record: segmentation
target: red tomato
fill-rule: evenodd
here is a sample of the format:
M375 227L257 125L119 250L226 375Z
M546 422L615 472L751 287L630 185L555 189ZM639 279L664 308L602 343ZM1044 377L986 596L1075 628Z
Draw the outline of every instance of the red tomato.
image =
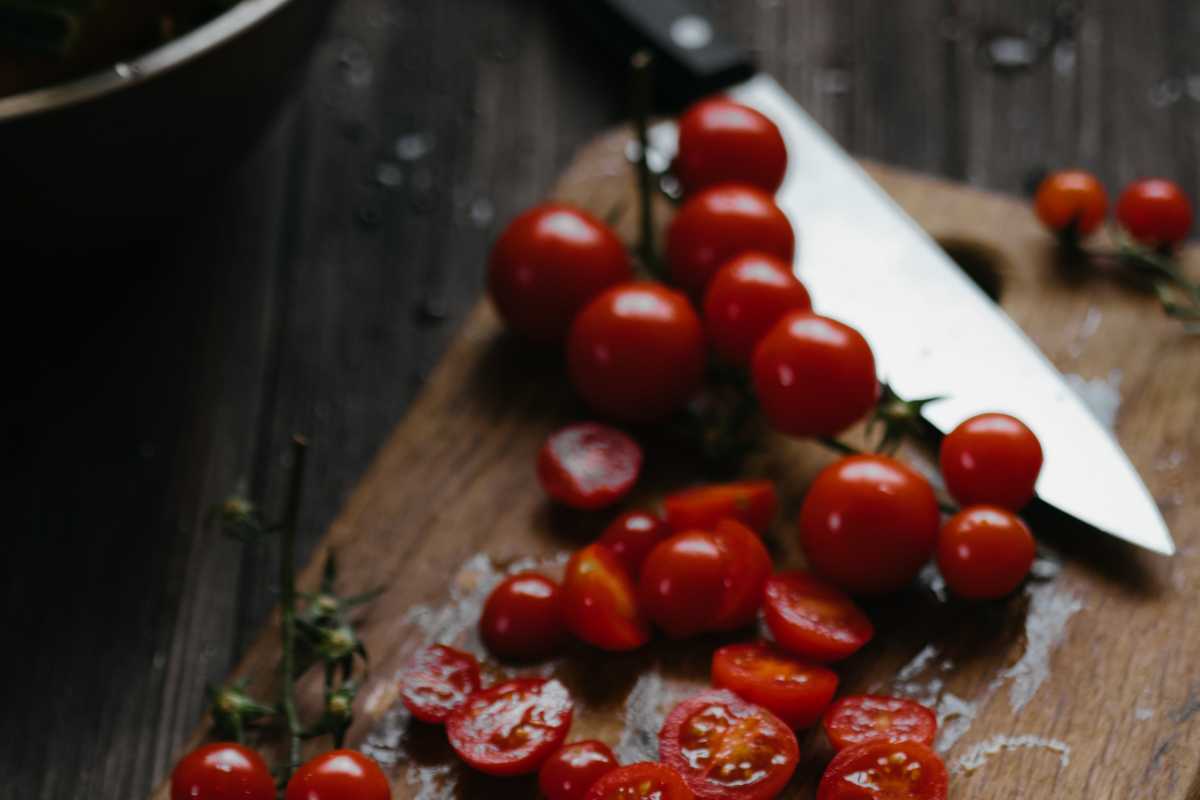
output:
M599 779L619 766L617 760L609 747L600 741L588 740L565 745L546 760L539 771L539 787L546 800L583 800L591 786Z
M779 647L795 655L820 661L833 661L848 657L865 645L874 635L873 625L863 612L845 595L835 587L801 571L777 573L768 580L765 591L764 612L765 621Z
M722 601L713 620L711 628L720 631L733 630L753 624L763 601L765 586L772 570L772 564L770 556L758 535L735 519L730 518L722 520L716 524L713 535L724 557L724 572Z
M567 342L568 371L574 388L591 407L602 414L627 422L648 422L658 420L681 408L702 384L706 359L704 336L700 320L684 296L656 282L625 283L608 290L588 304L574 321Z
M728 689L747 701L765 707L793 728L804 728L814 724L832 700L838 686L838 677L833 671L823 666L807 663L763 643L729 645L716 650L712 662L712 682L715 687Z
M949 519L943 527L938 542L937 560L939 569L949 587L959 596L975 599L993 599L1009 595L1028 574L1036 553L1035 541L1027 525L1011 511L995 506L973 506L963 510Z
M713 185L732 182L751 184L773 194L782 182L787 167L787 150L779 130L773 122L758 111L725 98L718 97L699 101L689 107L679 119L678 154L672 168L688 194Z
M665 763L678 771L698 800L767 800L776 796L786 786L796 768L799 752L796 737L787 725L765 708L748 703L729 691L711 690L680 703L668 715L659 734L660 756Z
M174 768L171 778L171 800L276 800L275 782L265 762L255 751L236 743L218 742L203 745L184 756Z
M356 751L343 749L326 752L311 759L299 767L287 784L284 800L391 800L391 791L389 781L375 761Z
M584 642L608 651L624 651L638 648L649 640L651 627L638 606L635 585L619 559L603 545L594 543L576 552L566 566L563 584L563 608L567 629Z
M651 550L659 543L670 535L670 530L658 516L645 511L634 510L623 514L611 523L604 531L596 542L606 547L621 561L629 575L635 579L640 575L642 567Z
M1118 221L1133 238L1145 244L1156 246L1173 246L1186 238L1193 222L1193 211L1191 203L1178 185L1166 179L1144 179L1128 184L1119 198L1116 211Z
M990 504L998 505L1015 511L1027 505L1034 495L1035 484L1043 462L1043 453L1036 435L1020 421L1008 414L986 413L967 419L943 439L940 450L940 468L948 490L961 505Z
M402 673L399 680L402 700L414 717L426 722L440 724L454 710L463 705L469 695L479 690L481 686L479 664L473 655L444 645L433 645L418 652Z
M791 436L802 437L833 436L864 417L876 403L880 391L872 350L858 331L838 321L803 311L789 313L778 320L756 347L752 362L752 373L756 394L766 419L774 429Z
M876 740L897 741L916 741L932 747L937 729L937 719L933 711L913 701L895 697L864 695L840 697L825 713L821 723L835 751Z
M615 428L592 422L586 422L566 426L549 436L540 451L537 465L538 477L544 489L554 500L576 509L595 510L615 503L630 491L638 478L643 461L642 450L635 440Z
M909 583L934 552L940 521L940 510L933 491L927 480L903 463L882 455L859 455L841 459L823 469L809 489L799 516L800 542L811 568L847 591L857 594L879 594L894 591Z
M793 275L789 264L770 254L754 252L746 252L727 263L718 270L708 286L703 307L705 326L710 341L718 354L736 366L749 366L756 345L778 319L789 311L811 311L812 304L808 291Z
M1108 202L1104 187L1096 177L1087 172L1076 170L1052 172L1040 183L1035 196L1035 211L1042 223L1052 232L1061 233L1073 225L1076 233L1082 237L1096 231L1104 221Z
M547 204L531 208L512 221L495 243L489 260L488 289L497 310L510 328L535 342L556 343L563 340L576 313L605 288L633 278L631 262L624 246L608 226L585 211L560 204Z
M586 795L586 800L694 800L691 791L676 770L659 763L644 762L621 767L610 772L593 784Z
M533 572L523 572L507 578L494 589L485 603L480 620L480 634L489 650L503 658L522 660L536 660L554 654L563 644L565 633L562 592L553 580Z
M566 688L559 681L536 678L523 678L505 682L473 694L464 706L451 714L446 723L447 737L455 752L470 766L484 773L500 776L520 775L535 772L564 742L572 721L574 705Z
M818 787L817 800L946 800L948 789L948 774L940 757L926 745L912 741L896 742L874 741L841 750L828 765Z
M791 224L769 194L751 186L740 184L726 184L706 189L689 198L679 209L668 227L666 253L673 281L695 298L701 298L710 280L720 267L734 257L751 250L775 255L787 263L792 261L795 243Z
M733 483L698 486L676 492L666 497L664 501L664 511L667 525L676 532L693 529L712 529L720 519L731 518L737 519L757 531L766 532L778 511L778 500L774 484L766 479Z
M727 564L725 553L713 534L697 530L676 534L657 545L651 552L644 564L639 583L639 602L646 615L671 637L682 638L712 629L715 620L724 603L724 592Z

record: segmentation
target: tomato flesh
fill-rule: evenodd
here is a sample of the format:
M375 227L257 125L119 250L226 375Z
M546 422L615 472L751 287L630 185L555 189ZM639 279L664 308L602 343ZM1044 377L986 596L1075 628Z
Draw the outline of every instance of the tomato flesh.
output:
M643 458L641 448L633 439L617 429L594 422L586 422L567 426L549 436L539 454L537 465L538 477L544 489L551 498L570 507L585 510L594 510L608 506L618 501L632 489L640 473Z
M505 682L473 694L464 705L449 716L446 723L447 737L455 752L470 766L484 773L500 776L520 775L535 772L563 743L570 727L573 714L573 703L565 687L556 680L524 678Z
M300 766L292 776L286 787L285 800L391 800L390 784L382 770L374 760L356 751L342 749L327 752L317 756Z
M557 652L564 643L566 630L563 616L562 593L557 583L542 575L531 572L522 572L507 578L493 590L485 603L480 620L481 637L489 650L502 658L518 660L534 660L547 657Z
M996 506L972 506L961 511L946 522L939 536L937 558L939 569L951 590L962 597L974 599L993 599L1003 597L1014 591L1029 572L1036 554L1036 545L1031 532L1024 522L1010 511Z
M942 440L939 457L941 471L948 490L961 505L992 504L1016 511L1027 505L1034 495L1036 481L1043 462L1043 452L1036 435L1018 419L1007 414L985 413L970 418L959 425Z
M713 533L696 530L675 534L655 547L646 560L639 581L639 601L646 614L672 638L683 638L711 629L724 601L726 570L726 555Z
M410 662L400 678L401 698L414 717L423 721L436 724L443 723L450 713L464 704L469 695L479 690L481 686L479 664L473 655L444 645L433 645L418 652Z
M539 770L539 787L547 800L583 800L592 784L619 766L610 748L600 741L588 740L565 745L546 760Z
M764 643L726 645L715 652L712 661L712 681L714 686L730 690L745 700L768 709L792 728L803 728L813 725L829 705L837 689L838 681L836 673L826 667L805 662Z
M840 698L829 707L822 720L823 727L833 747L837 750L878 740L891 741L914 741L932 747L936 735L937 719L933 711L911 700L887 696L855 695Z
M665 517L668 527L677 532L695 529L712 530L721 519L733 518L761 533L768 529L778 510L778 499L774 484L766 479L698 486L679 491L667 496L663 502Z
M1034 201L1036 214L1045 226L1054 233L1062 233L1072 225L1077 235L1085 236L1095 231L1104 222L1108 201L1104 187L1096 177L1087 172L1075 170L1053 172L1045 178L1038 187Z
M780 648L794 655L823 662L844 659L861 649L875 634L872 623L850 598L832 585L803 571L777 573L768 580L765 591L764 616L767 626Z
M650 626L637 601L637 589L619 559L603 545L595 543L575 552L566 566L563 583L563 610L567 629L582 641L604 650L623 651L635 649L645 644L650 638Z
M274 800L276 796L275 783L265 762L258 753L242 745L231 742L218 742L203 745L184 756L176 765L171 775L171 800Z
M926 745L913 741L894 742L874 741L841 750L828 765L818 787L817 800L946 800L948 789L948 774L940 757Z
M752 184L772 194L782 182L787 164L787 150L780 131L770 119L756 110L722 97L700 100L687 109L679 118L678 154L672 168L687 194L713 185L731 182Z
M735 519L723 519L716 524L712 534L724 556L723 598L713 620L712 629L720 631L735 630L753 624L762 605L766 583L772 572L772 564L770 556L758 535Z
M640 574L645 560L656 545L670 535L670 530L659 517L646 511L634 510L623 514L611 523L596 542L606 547L622 562L630 576L636 579Z
M608 773L591 786L586 795L586 800L693 800L692 792L677 771L663 764L650 762L642 762L621 767Z

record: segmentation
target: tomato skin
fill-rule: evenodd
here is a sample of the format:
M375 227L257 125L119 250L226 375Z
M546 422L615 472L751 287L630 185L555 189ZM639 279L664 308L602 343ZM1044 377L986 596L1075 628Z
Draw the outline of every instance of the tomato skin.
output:
M693 800L693 794L677 771L663 764L651 762L642 762L621 767L608 773L591 786L584 800Z
M773 194L782 182L787 166L787 150L781 133L772 121L756 110L723 97L700 100L688 108L679 119L678 155L672 167L685 192L689 194L712 185L734 182L751 184Z
M388 779L374 760L354 750L340 749L324 753L311 759L299 767L287 784L284 800L391 800L391 791Z
M712 529L721 519L734 518L762 534L768 529L778 510L778 498L774 484L766 479L731 483L696 486L673 493L664 499L663 504L666 523L675 532L694 529Z
M730 363L744 367L750 364L755 347L779 318L790 311L809 311L812 307L810 295L802 283L793 275L789 264L768 253L746 252L721 266L709 284L705 295L703 310L706 331L715 351Z
M473 769L495 776L510 776L534 773L563 744L572 722L573 702L565 687L559 681L537 678L518 678L474 693L465 705L451 714L446 723L447 738L457 754Z
M1104 221L1108 204L1108 199L1104 187L1094 175L1080 170L1065 170L1051 173L1043 179L1037 190L1034 201L1036 214L1041 221L1052 233L1063 233L1073 224L1078 235L1085 236L1097 230Z
M900 742L874 741L841 750L828 765L819 784L816 800L947 800L949 777L943 762L935 752L920 742L908 741Z
M950 589L961 597L973 599L994 599L1006 596L1016 589L1029 572L1036 554L1036 545L1030 530L1020 518L1006 509L995 506L972 506L961 511L946 522L939 537L937 556L938 567Z
M485 603L480 620L480 635L490 651L502 658L518 660L535 660L547 657L557 652L564 643L566 630L564 622L562 593L558 584L549 578L533 572L522 572L505 579L491 593Z
M497 240L491 252L488 268L488 290L494 304L507 325L517 333L537 343L558 343L563 340L576 313L593 298L608 287L632 279L633 271L627 251L614 232L602 222L583 210L562 204L544 204L529 209L514 219Z
M647 558L640 577L638 597L641 607L657 626L673 638L683 638L711 629L724 601L727 563L725 553L712 533L696 530L676 534L657 545Z
M652 513L640 510L633 510L623 514L607 526L596 542L606 547L621 561L630 577L636 580L648 555L658 543L666 539L672 533L662 519Z
M764 617L769 630L780 648L796 656L822 662L840 660L848 657L859 650L874 637L873 624L851 599L834 586L802 571L779 572L769 579L765 588Z
M566 426L550 435L539 452L537 471L540 483L550 497L570 507L583 510L596 510L616 503L632 489L640 473L643 460L642 450L636 441L621 431L595 422L585 422Z
M800 542L811 569L852 594L872 595L892 592L910 583L934 552L940 521L940 510L934 492L926 479L903 463L882 455L857 455L841 459L824 468L810 487L799 516Z
M765 707L794 729L809 727L819 719L832 700L838 685L838 675L826 667L805 662L764 643L726 645L715 652L712 661L712 682L715 687L728 689L747 701Z
M762 605L766 583L772 572L771 558L759 536L749 528L734 519L728 518L718 522L713 530L713 535L724 557L723 597L712 623L711 630L726 631L747 627L754 623L759 609Z
M647 620L637 602L637 589L620 560L602 544L594 543L576 552L566 566L563 583L563 609L567 629L578 638L591 645L608 651L626 651L641 647L649 640L651 631Z
M858 331L836 320L803 311L790 312L778 320L757 345L752 362L752 374L756 394L765 417L774 430L795 437L834 436L865 416L877 402L880 391L873 354L869 345Z
M593 740L586 740L565 745L546 760L539 770L539 788L547 800L583 800L592 784L619 766L611 749L604 743Z
M452 711L464 704L468 696L481 688L479 664L472 654L439 644L421 649L409 663L400 678L401 698L414 717L430 724L441 724Z
M730 183L707 188L688 198L679 209L668 227L666 250L672 281L693 297L701 299L710 281L720 267L731 259L748 250L764 252L791 263L794 254L795 237L790 223L769 194L749 185Z
M274 780L265 762L258 753L242 745L231 742L216 742L200 746L183 757L175 766L171 778L171 800L274 800L276 793Z
M1191 202L1177 184L1166 179L1152 178L1135 181L1125 188L1119 198L1116 211L1117 219L1130 236L1142 243L1157 247L1171 247L1186 239L1193 222L1193 210Z
M1007 414L985 413L965 420L943 439L940 449L940 468L948 490L961 505L990 504L997 505L1016 511L1028 504L1034 495L1036 481L1043 462L1043 452L1036 435L1018 419Z
M922 705L907 699L886 696L854 695L840 698L829 707L822 719L823 728L835 750L879 740L890 741L916 741L929 747L933 746L937 728L937 719L934 712Z
M654 422L680 409L700 387L704 375L706 356L703 329L697 314L683 295L655 282L637 282L617 285L594 299L579 313L571 327L567 348L568 370L573 387L591 408L603 415L625 422Z

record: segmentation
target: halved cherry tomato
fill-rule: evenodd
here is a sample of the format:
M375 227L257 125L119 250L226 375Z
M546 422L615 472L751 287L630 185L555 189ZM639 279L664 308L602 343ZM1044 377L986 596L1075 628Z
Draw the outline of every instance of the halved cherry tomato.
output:
M712 533L724 556L723 598L712 623L712 629L719 631L734 630L753 624L763 601L765 586L772 570L772 564L770 556L758 535L735 519L728 518L718 521Z
M797 741L791 729L770 711L747 702L727 690L711 690L680 703L668 715L659 734L660 754L663 762L677 770L698 800L765 800L775 797L787 784L795 770L799 753Z
M1103 223L1108 204L1107 195L1103 186L1093 174L1079 170L1067 170L1050 173L1040 184L1035 195L1035 211L1042 223L1053 233L1062 233L1073 225L1078 236L1085 236L1095 231Z
M567 629L582 641L605 650L622 651L637 649L650 639L650 627L637 602L637 589L620 560L604 546L595 543L575 552L566 566L563 583L563 608Z
M622 562L630 576L635 579L639 576L646 558L654 547L670 535L670 528L656 515L645 511L636 510L624 513L610 524L596 542L605 546Z
M688 108L679 118L678 154L672 167L684 189L689 194L712 185L734 182L751 184L773 194L782 182L787 167L787 150L780 131L772 121L756 110L723 97L700 100Z
M905 464L882 455L858 455L841 459L824 468L810 487L799 516L800 542L812 570L853 594L883 594L908 585L934 552L941 514L934 492L926 479Z
M819 661L832 661L846 658L864 646L875 635L872 623L850 598L832 585L802 571L779 572L768 580L765 591L764 612L765 621L779 647L794 655Z
M414 717L428 723L441 724L450 713L464 704L468 696L481 688L479 664L473 655L450 647L438 644L423 649L416 654L406 667L399 680L402 700Z
M766 532L778 511L778 499L774 484L766 479L722 484L702 485L679 491L667 496L663 502L666 522L671 529L677 532L694 529L711 530L721 519L730 518L737 519L757 531Z
M621 767L608 773L593 784L586 795L586 800L693 800L692 792L677 771L663 764L650 762L642 762Z
M998 505L1016 511L1027 505L1032 498L1043 461L1043 452L1036 435L1018 419L1007 414L985 413L970 418L960 424L943 439L940 450L940 468L948 490L961 505L989 504Z
M174 768L171 778L171 800L274 800L276 796L275 782L265 762L258 753L242 745L231 742L217 742L200 746L183 757Z
M913 701L897 697L866 695L855 695L840 698L829 707L822 720L823 727L835 750L879 740L892 741L917 741L932 748L937 730L937 718L933 711Z
M770 254L748 251L721 266L709 284L705 296L703 308L706 331L715 351L731 363L744 367L750 364L755 347L780 317L789 312L811 310L812 305L808 290L791 272L791 265Z
M591 786L599 779L619 766L611 749L604 743L593 740L586 740L565 745L546 760L539 770L539 787L546 800L583 800Z
M447 737L455 752L470 766L484 773L500 776L522 775L534 772L563 744L573 718L573 702L567 690L559 681L536 678L522 678L505 682L473 694L464 706L452 713L446 721Z
M522 660L535 660L552 655L563 645L566 631L564 620L562 591L552 579L533 572L522 572L507 578L492 591L485 603L480 620L480 634L489 650L503 658Z
M837 689L838 677L831 669L806 662L763 643L727 645L715 651L712 662L712 682L714 686L730 690L745 700L766 708L794 729L813 725L829 705Z
M961 511L946 522L939 536L937 556L938 567L951 590L962 597L976 599L993 599L1009 595L1029 573L1036 554L1036 545L1030 530L1022 520L1010 511L996 506L972 506Z
M1116 213L1118 221L1133 238L1147 245L1171 247L1186 239L1193 220L1192 204L1179 186L1170 180L1155 178L1135 181L1126 187L1119 198Z
M926 745L912 741L897 742L875 741L842 749L830 763L822 776L817 793L817 800L946 800L948 789L948 774L940 757Z
M639 475L643 459L642 450L636 441L621 431L595 422L571 424L548 436L539 454L537 468L540 483L551 498L575 509L593 510L605 507L619 501L632 489Z
M712 629L715 620L724 603L727 563L725 553L714 535L705 531L694 530L676 534L657 545L651 552L643 566L639 582L639 601L647 616L671 637L681 638Z
M313 758L299 767L287 784L284 800L391 800L390 783L380 767L374 760L356 751L341 749L324 753Z

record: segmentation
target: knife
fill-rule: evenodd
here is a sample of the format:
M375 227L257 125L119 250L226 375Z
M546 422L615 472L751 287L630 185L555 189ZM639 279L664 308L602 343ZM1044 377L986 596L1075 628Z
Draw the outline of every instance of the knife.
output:
M789 164L776 200L795 228L798 242L794 271L812 292L820 312L855 326L871 344L881 375L901 398L945 397L922 408L925 419L943 434L974 414L995 410L1016 416L1036 432L1046 459L1037 483L1038 498L1092 527L1152 551L1171 556L1176 548L1156 503L1112 434L1101 424L1032 341L836 143L770 76L756 71L749 55L721 36L705 13L681 0L572 0L571 6L606 43L627 55L643 47L655 55L656 90L678 104L718 91L765 114L779 127L787 145ZM669 160L677 149L675 123L661 123L650 130L650 146Z

